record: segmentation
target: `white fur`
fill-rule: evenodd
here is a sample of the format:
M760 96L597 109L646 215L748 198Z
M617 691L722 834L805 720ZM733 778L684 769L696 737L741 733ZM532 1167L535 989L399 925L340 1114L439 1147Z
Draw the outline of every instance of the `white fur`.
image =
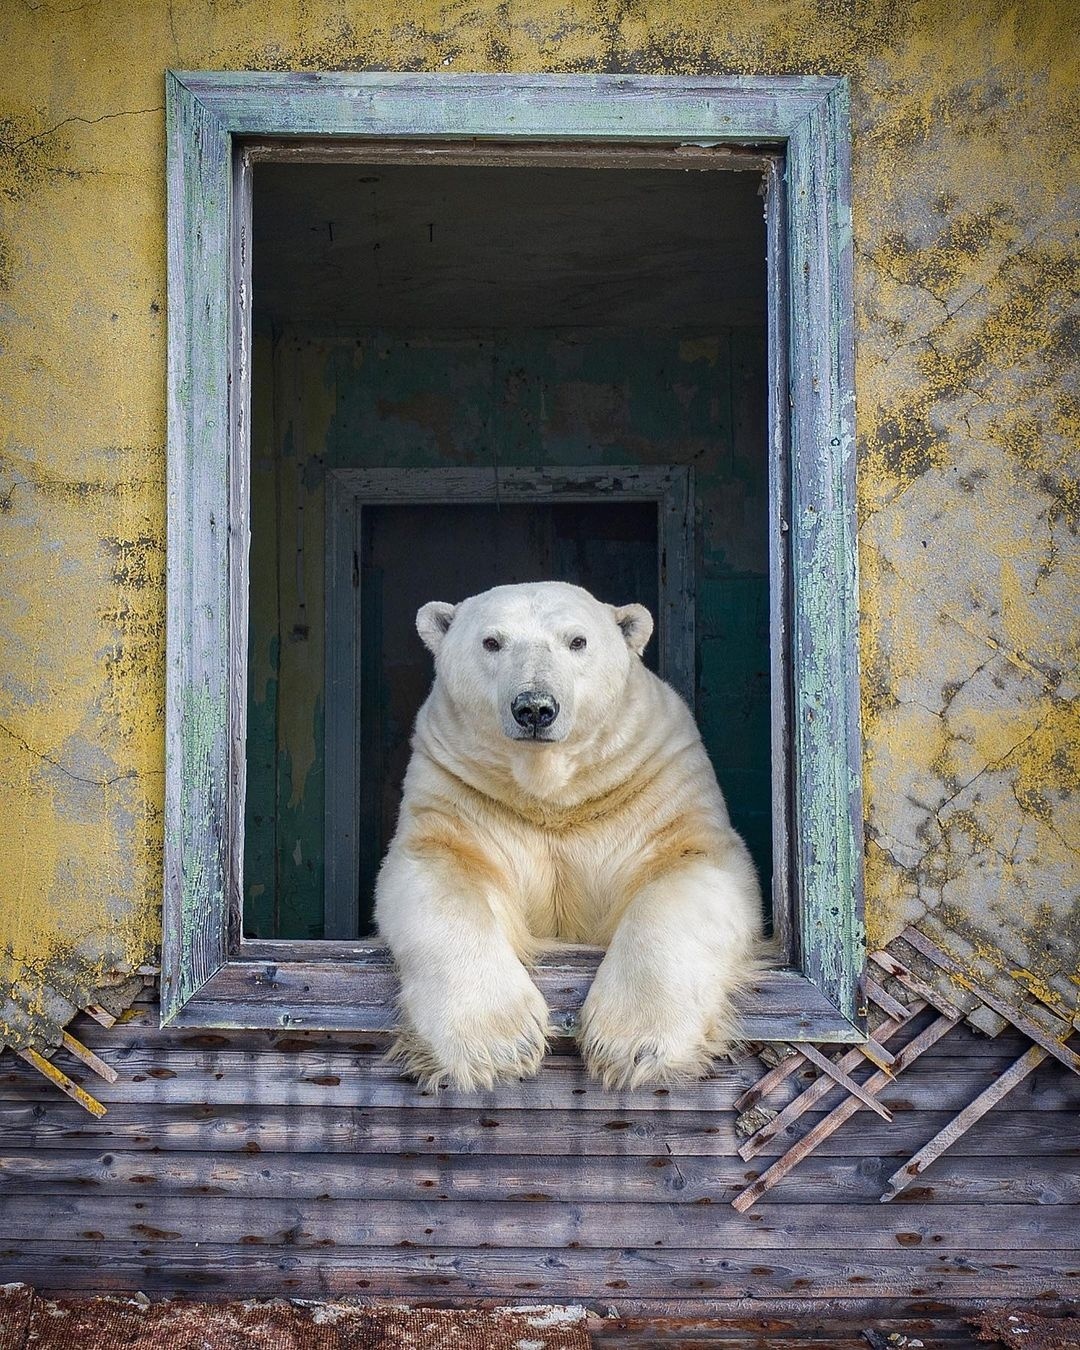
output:
M558 941L595 944L607 949L582 1013L580 1041L589 1070L609 1086L637 1086L701 1073L737 1032L731 997L753 972L761 901L749 853L730 825L722 796L689 709L640 661L653 621L639 604L614 610L575 586L552 582L499 587L454 606L432 601L417 614L418 631L435 656L435 683L418 716L398 827L377 881L375 916L400 968L403 1030L395 1051L423 1081L475 1088L537 1072L548 1036L547 1008L526 969L543 945ZM530 689L554 696L560 708L543 741L526 740L510 709L515 696Z

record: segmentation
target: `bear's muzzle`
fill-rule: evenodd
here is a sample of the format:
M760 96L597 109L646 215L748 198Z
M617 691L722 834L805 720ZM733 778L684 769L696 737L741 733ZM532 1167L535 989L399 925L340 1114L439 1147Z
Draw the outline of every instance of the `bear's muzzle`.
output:
M515 696L511 703L511 713L515 723L526 732L528 738L539 739L540 733L553 724L559 714L559 704L553 695L542 691L526 690Z

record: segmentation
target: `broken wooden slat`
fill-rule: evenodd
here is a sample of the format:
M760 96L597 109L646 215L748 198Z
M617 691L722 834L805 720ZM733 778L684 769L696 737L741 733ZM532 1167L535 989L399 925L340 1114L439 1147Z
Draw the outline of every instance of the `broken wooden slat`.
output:
M868 974L863 977L863 988L866 995L883 1012L892 1019L902 1021L910 1015L908 1007L885 990L882 986Z
M115 1025L117 1018L105 1008L99 1004L90 1004L83 1009L87 1014L105 1028L110 1028Z
M941 1131L889 1178L885 1191L880 1198L881 1203L887 1203L900 1193L963 1134L999 1102L1032 1071L1048 1058L1048 1053L1042 1046L1034 1045Z
M803 1051L805 1043L801 1042L794 1048L795 1054L786 1057L774 1066L736 1100L734 1106L736 1111L745 1112L754 1106L775 1089L793 1072L800 1068L804 1058ZM922 1002L910 1008L894 998L872 979L864 976L864 992L890 1019L900 1026L924 1006ZM856 1049L879 1068L888 1068L893 1063L893 1056L881 1043L879 1038L870 1037ZM856 1058L852 1063L859 1064Z
M819 1077L797 1098L789 1104L738 1149L739 1154L746 1161L760 1153L791 1124L837 1086L831 1079ZM861 1052L862 1046L849 1051L836 1062L846 1073L859 1066L862 1057ZM887 1019L876 1030L877 1040L886 1041L906 1024ZM888 1071L880 1070L881 1075L887 1080L890 1075ZM921 1010L924 1004L913 1005L913 1012Z
M959 1019L963 1013L953 1003L935 990L888 951L879 951L871 954L870 959L923 1001L934 1007L943 1015Z
M863 1056L869 1060L879 1068L890 1072L895 1056L873 1037L868 1037L866 1041L860 1044L857 1048Z
M31 1065L47 1079L91 1114L99 1118L106 1114L106 1107L89 1094L43 1056L31 1048L17 1051L18 1056Z
M812 1063L837 1084L859 1099L884 1119L891 1122L893 1116L884 1105L878 1101L837 1064L835 1064L811 1044L801 1046L801 1053Z
M861 1108L862 1103L858 1098L850 1096L815 1126L785 1154L740 1193L732 1203L737 1211L744 1212L763 1194L782 1179L792 1168ZM910 1041L896 1058L895 1065L898 1072L907 1068L927 1049L956 1026L960 1018L940 1017ZM869 1091L878 1091L889 1082L889 1076L882 1071L869 1078L864 1086Z
M987 1005L1004 1017L1026 1036L1075 1073L1080 1074L1080 1057L1036 1023L989 990L975 984L959 962L920 932L910 927L900 936L908 943ZM1066 1027L1067 1035L1071 1029Z
M100 1077L109 1083L114 1083L118 1077L118 1073L95 1053L83 1044L68 1032L64 1031L62 1035L62 1043L67 1050Z
M754 1106L783 1082L790 1074L798 1069L804 1061L800 1052L786 1057L766 1072L758 1081L739 1096L733 1104L736 1111L744 1112Z

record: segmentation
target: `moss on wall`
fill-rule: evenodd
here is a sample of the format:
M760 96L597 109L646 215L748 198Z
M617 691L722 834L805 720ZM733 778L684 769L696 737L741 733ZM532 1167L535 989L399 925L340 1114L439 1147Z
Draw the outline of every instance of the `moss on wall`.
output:
M911 919L942 925L971 959L1076 1000L1078 733L1075 711L1078 486L1070 465L1080 414L1075 382L1078 57L1070 0L924 0L920 2L812 0L560 4L555 0L445 5L421 0L353 7L334 1L172 0L109 4L8 0L0 19L7 73L0 99L0 303L2 307L0 509L6 539L0 696L1 950L31 974L43 1010L48 982L77 967L83 983L155 956L161 860L164 510L164 228L162 74L165 67L567 71L848 73L852 78L869 931L878 944Z

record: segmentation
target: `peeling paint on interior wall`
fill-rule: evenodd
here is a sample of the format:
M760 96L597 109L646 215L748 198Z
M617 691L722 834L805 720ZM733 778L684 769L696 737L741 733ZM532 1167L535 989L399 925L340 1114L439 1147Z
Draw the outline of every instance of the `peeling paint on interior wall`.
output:
M878 947L910 919L936 924L1020 985L1075 1000L1078 819L1075 609L1079 492L1071 459L1080 426L1075 313L1079 59L1070 0L834 3L830 0L770 0L754 6L675 0L572 8L547 0L448 8L433 0L372 4L346 18L333 1L223 6L204 0L5 9L6 78L0 96L0 300L5 320L1 362L0 518L5 532L0 731L3 883L0 948L37 980L81 962L90 981L156 953L162 836L164 228L162 89L163 68L850 73L852 81L861 573L869 936Z

